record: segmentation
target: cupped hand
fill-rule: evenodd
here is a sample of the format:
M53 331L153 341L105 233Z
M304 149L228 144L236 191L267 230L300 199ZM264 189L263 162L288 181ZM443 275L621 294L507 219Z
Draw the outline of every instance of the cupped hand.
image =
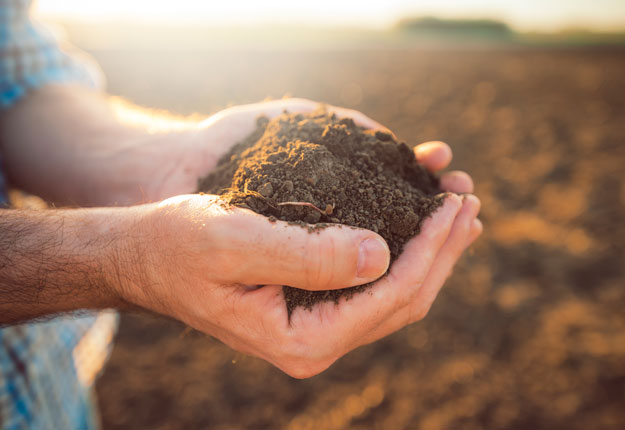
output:
M267 360L291 376L299 378L310 377L324 370L338 358L361 345L372 342L424 317L460 255L481 233L482 227L477 215L481 204L475 196L449 193L440 208L425 221L421 233L406 244L404 251L385 277L381 278L367 291L338 303L317 303L311 311L299 307L288 317L281 285L314 290L336 289L373 281L385 273L389 262L389 251L380 236L369 230L331 227L312 233L303 228L279 221L271 222L265 217L245 209L223 207L213 195L178 196L157 204L138 206L134 210L146 210L137 233L128 237L152 238L150 248L129 246L140 254L134 261L140 263L126 272L135 274L122 290L124 299L146 308L169 315L221 340L235 349ZM416 148L416 156L431 169L443 168L450 161L451 153L444 143L429 143ZM471 178L461 173L450 173L442 181L443 186L457 193L472 192Z
M288 317L282 285L312 290L338 289L370 282L385 274L389 263L388 247L380 236L369 230L330 227L311 234L305 229L279 221L273 222L248 210L222 207L214 196L178 196L150 206L150 215L145 217L148 235L153 235L157 248L142 253L149 269L124 289L124 298L137 304L174 317L221 340L235 349L267 360L288 374L299 378L312 376L324 370L340 357L358 346L372 342L424 317L463 251L480 235L483 226L477 217L480 207L470 176L459 170L441 175L441 188L456 194L448 194L444 203L424 224L421 233L406 244L403 252L387 273L365 292L338 303L317 303L312 310L298 308ZM182 190L192 190L198 177L234 144L246 137L255 128L255 119L261 114L272 117L284 112L311 112L318 103L300 99L288 99L230 108L206 120L193 145L196 156L165 194L175 194ZM415 147L415 157L433 172L446 168L452 157L451 149L443 142L428 142ZM330 110L367 128L385 128L359 112L330 106Z

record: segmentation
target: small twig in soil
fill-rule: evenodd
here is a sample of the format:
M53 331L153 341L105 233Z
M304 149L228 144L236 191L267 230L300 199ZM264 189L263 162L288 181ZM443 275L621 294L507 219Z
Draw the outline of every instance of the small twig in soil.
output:
M326 205L325 210L320 209L315 205L311 203L307 202L282 202L275 205L270 202L271 201L256 191L248 190L245 194L260 198L262 200L271 207L277 210L279 206L301 206L308 207L318 212L323 215L329 216L333 213L335 206L333 203L332 205L328 204Z

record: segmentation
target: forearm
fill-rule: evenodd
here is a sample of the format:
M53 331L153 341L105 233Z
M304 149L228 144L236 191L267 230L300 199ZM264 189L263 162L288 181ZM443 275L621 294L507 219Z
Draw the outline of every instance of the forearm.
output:
M196 133L197 122L165 116L155 117L154 113L119 106L112 97L79 87L60 85L46 87L32 93L0 117L0 146L5 169L10 182L16 186L57 204L86 206L125 205L163 198L161 190L164 186L169 171L179 170L180 164L191 162L182 158ZM189 179L187 192L192 192L193 180ZM196 162L207 160L191 160Z
M124 257L129 255L120 226L128 224L123 213L129 209L77 209L69 210L29 211L7 210L0 212L0 325L18 322L51 314L76 310L114 307L122 304L117 287L122 275Z

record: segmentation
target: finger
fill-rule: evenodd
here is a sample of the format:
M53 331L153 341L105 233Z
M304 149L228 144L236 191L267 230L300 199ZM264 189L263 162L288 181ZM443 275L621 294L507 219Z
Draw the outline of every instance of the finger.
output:
M464 201L463 206L455 221L447 240L439 252L422 286L412 302L398 311L363 338L363 344L371 343L396 331L407 325L423 318L430 308L434 300L461 254L466 247L469 239L473 235L479 236L479 232L475 231L475 216L479 210L479 200L472 195Z
M432 172L436 172L447 167L452 159L452 152L450 147L446 143L437 141L428 142L418 145L413 149L417 160Z
M466 249L467 243L470 237L473 222L476 218L481 206L480 200L474 195L464 195L463 207L458 215L448 239L439 252L422 287L414 300L412 314L413 318L412 322L423 317L428 311L462 253Z
M398 307L405 307L405 301L398 298L399 293L410 296L412 291L403 288L402 284L390 281L391 275L376 282L372 288L366 292L352 296L349 300L342 299L338 306L328 302L316 304L312 311L297 307L290 316L289 331L295 333L302 331L308 333L306 342L316 345L314 352L322 357L329 357L328 363L361 344L366 337L382 323ZM420 266L421 270L406 267L403 271L411 272L397 275L405 281L404 276L426 276L431 261L445 241L461 205L459 196L450 194L440 208L424 224L422 232L411 241L412 248L416 248L417 260L412 262L411 266ZM393 267L407 254L414 254L415 250L407 249Z
M461 197L455 194L449 194L445 199L443 206L436 211L432 216L425 221L421 233L408 242L399 258L394 262L388 277L390 282L402 286L409 286L420 285L425 278L437 254L447 239L456 217L462 206ZM400 287L396 293L406 294Z
M270 118L273 118L280 115L286 111L293 113L309 113L320 107L320 104L311 100L300 98L289 98L287 99L272 100L259 103L238 106L233 108L240 112L252 112L257 116L264 115Z
M259 103L238 106L233 108L240 112L254 112L258 114L263 114L270 118L280 115L285 111L292 113L308 113L313 111L322 106L326 108L328 112L333 113L342 118L352 118L356 124L369 129L381 129L390 131L381 124L356 110L325 104L302 98L287 98L289 99L272 100Z
M312 112L322 106L325 107L328 112L333 113L342 118L352 118L356 124L367 129L383 130L396 137L389 129L378 122L372 119L361 112L356 110L315 102L307 99L295 98L291 98L269 102L265 102L267 111L276 116L286 110L293 113L299 112L304 113ZM283 110L278 111L279 107Z
M333 113L342 118L352 118L356 124L368 129L380 129L392 133L388 128L359 111L351 109L315 102L307 99L297 98L290 98L288 99L278 100L271 102L266 102L268 111L276 115L280 114L284 110L291 112L300 112L305 113L313 111L323 105L329 113ZM277 112L276 108L281 108L282 111Z
M397 306L394 301L398 295L408 295L414 286L424 280L439 250L446 240L452 227L455 218L462 205L460 197L454 194L449 194L446 198L444 204L429 218L424 222L421 233L407 243L402 254L392 266L388 276L379 281L368 294L357 295L341 305L346 314L354 312L353 318L358 319L358 305L367 308L376 308L373 314L380 314L382 310L387 310ZM354 307L353 311L349 310Z
M358 125L366 129L381 130L388 133L392 135L395 140L397 139L394 133L389 129L383 125L367 116L361 112L356 110L327 105L328 111L334 113L338 116L342 118L351 118Z
M472 193L474 190L474 185L471 176L466 173L462 171L453 171L445 173L441 176L440 181L440 186L442 190L449 191L460 194L465 193Z
M228 280L251 285L276 284L311 290L328 290L349 287L373 281L385 273L389 265L390 255L388 246L381 236L369 230L344 227L331 227L310 231L308 225L303 227L290 225L282 221L270 222L267 218L247 210L239 209L224 218L214 233L214 241L220 248L216 253L221 259L220 264L229 270L224 270L224 281Z
M325 335L344 339L343 343L352 344L371 331L398 308L404 307L418 288L419 279L425 279L436 254L447 238L454 220L461 206L460 196L449 194L443 205L424 224L420 234L409 241L399 259L394 263L388 276L380 280L366 293L353 295L349 300L342 300L337 308L334 303L322 303L315 306L313 312L300 308L295 309L291 317L291 325L295 328L312 324L319 320L330 321L328 331Z
M473 221L471 228L471 233L470 231L469 237L467 241L466 247L468 247L482 234L483 230L483 225L480 219L476 217Z
M223 110L211 116L200 123L197 130L205 130L210 128L212 137L211 142L211 147L219 155L231 147L233 143L239 142L248 136L256 127L256 121L258 117L264 115L269 118L273 118L282 114L285 110L304 113L313 111L319 106L318 103L304 99L288 99L284 100L276 100L244 105L235 106Z
M360 112L356 110L338 107L331 105L325 105L311 100L300 98L289 98L287 99L273 100L257 103L237 106L223 110L204 121L201 126L205 127L218 123L220 119L224 118L236 113L241 120L241 125L246 131L249 127L250 121L254 121L257 116L264 115L269 118L273 118L280 115L285 111L292 113L309 113L314 111L324 105L328 112L334 113L341 118L352 118L356 124L367 129L379 129L390 134L397 140L397 138L391 130Z

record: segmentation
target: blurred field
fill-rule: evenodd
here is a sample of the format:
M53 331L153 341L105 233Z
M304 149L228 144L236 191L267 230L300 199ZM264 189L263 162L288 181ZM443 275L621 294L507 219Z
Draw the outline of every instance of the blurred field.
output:
M448 141L456 152L453 166L472 173L482 202L485 233L457 269L426 319L382 341L350 353L321 375L305 381L293 380L261 361L238 354L212 339L167 320L141 315L124 315L111 362L97 386L104 428L323 429L621 429L625 420L625 50L437 50L265 51L163 52L157 50L93 52L109 77L109 90L139 103L183 113L213 113L224 106L291 94L356 108L387 125L410 144L433 139Z

